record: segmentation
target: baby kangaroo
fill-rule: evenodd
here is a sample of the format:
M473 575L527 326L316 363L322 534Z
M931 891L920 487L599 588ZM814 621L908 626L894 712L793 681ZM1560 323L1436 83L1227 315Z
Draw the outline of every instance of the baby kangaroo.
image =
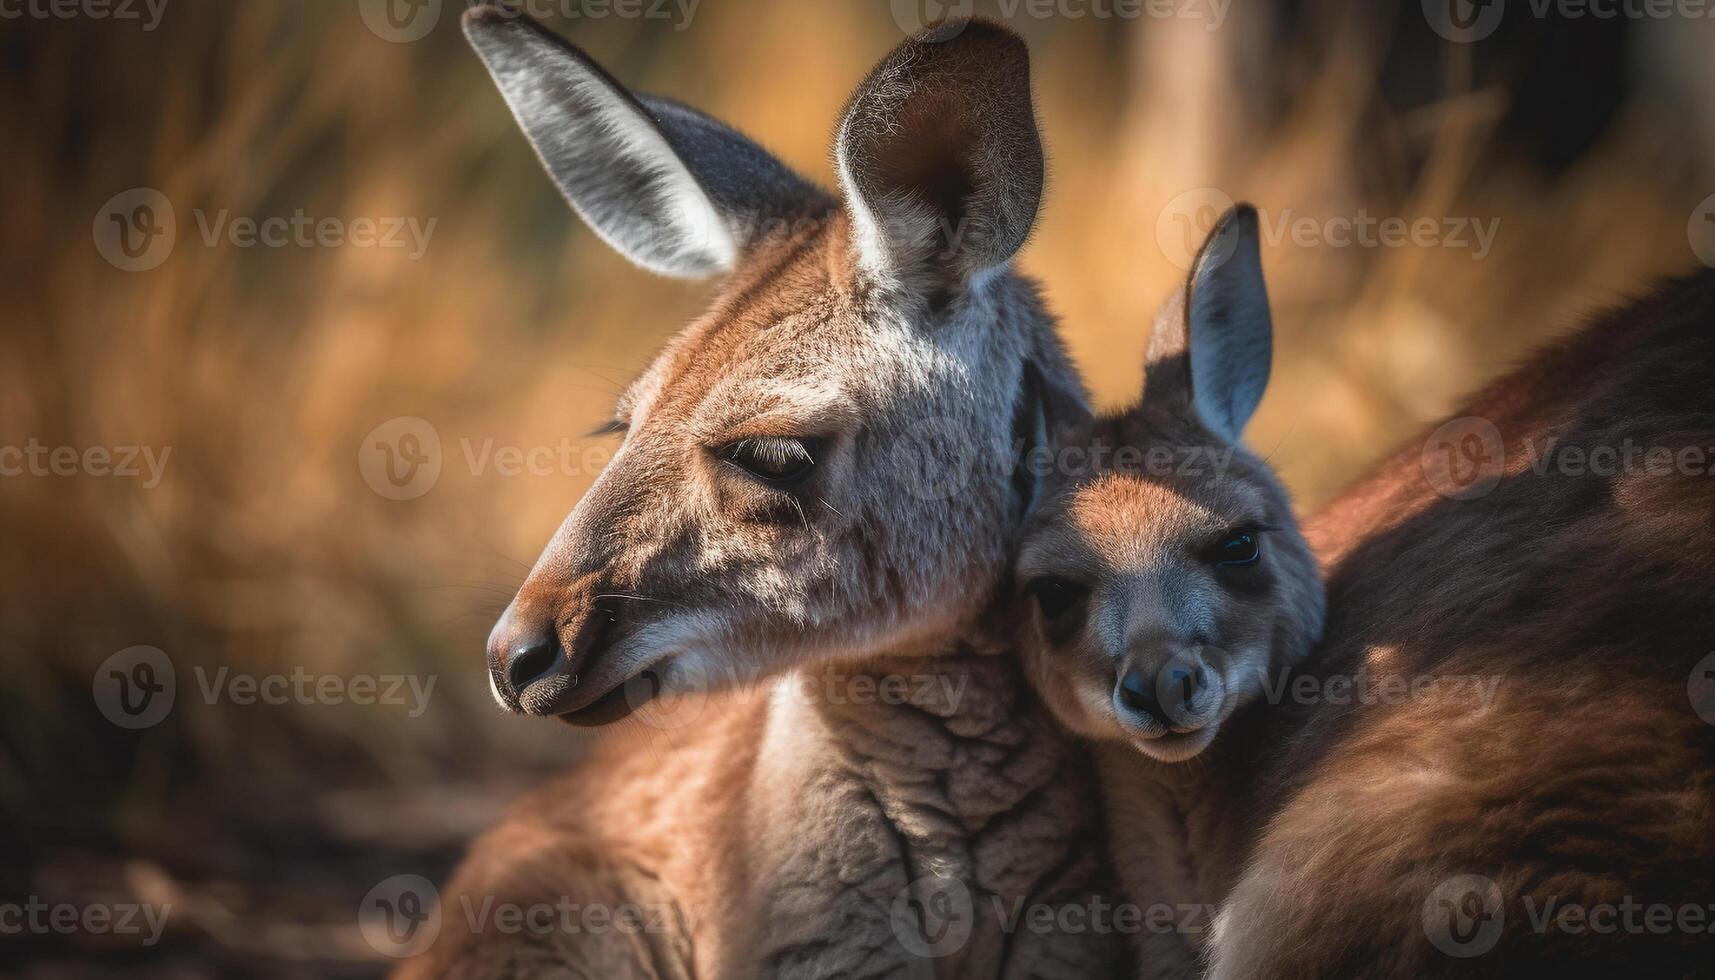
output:
M1018 556L1025 661L1048 706L1069 728L1096 741L1107 802L1110 842L1130 904L1141 976L1193 976L1214 903L1237 875L1242 843L1245 777L1249 722L1265 711L1283 673L1308 653L1323 629L1324 595L1316 563L1295 522L1286 493L1265 462L1240 445L1240 433L1262 397L1270 371L1272 332L1253 208L1244 205L1225 214L1205 243L1184 286L1165 304L1152 329L1142 401L1127 412L1091 419L1056 435L1056 458Z

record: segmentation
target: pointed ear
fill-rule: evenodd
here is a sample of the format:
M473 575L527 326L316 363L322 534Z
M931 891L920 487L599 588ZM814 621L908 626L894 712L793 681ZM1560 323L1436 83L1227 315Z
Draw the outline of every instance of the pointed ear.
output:
M1065 370L1046 369L1034 359L1027 359L1022 366L1020 389L1014 412L1013 440L1019 451L1014 471L1014 489L1027 516L1041 502L1054 470L1056 450L1079 440L1078 434L1093 418L1081 386L1075 377L1061 377Z
M601 238L641 267L672 277L704 277L729 271L767 222L830 209L833 201L759 147L721 123L675 102L630 93L581 51L508 4L486 4L472 8L464 17L465 35L484 62L545 167L575 210Z
M848 103L836 135L836 166L853 221L856 250L863 271L880 280L906 283L935 292L962 292L973 278L1010 260L1023 244L1035 220L1044 184L1044 159L1031 96L1028 51L1023 41L1004 27L981 21L948 21L929 28L898 47L878 65Z
M1228 211L1217 223L1193 263L1186 284L1169 298L1157 315L1148 350L1144 399L1152 404L1167 404L1193 413L1210 431L1236 443L1259 403L1268 383L1272 358L1272 321L1261 265L1257 213L1252 206L1243 203Z

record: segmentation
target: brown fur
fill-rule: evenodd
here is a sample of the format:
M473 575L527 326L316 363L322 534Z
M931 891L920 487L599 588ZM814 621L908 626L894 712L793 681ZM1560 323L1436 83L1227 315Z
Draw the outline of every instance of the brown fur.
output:
M1253 213L1241 208L1224 218L1201 253L1186 288L1164 307L1151 338L1144 396L1137 407L1058 435L1060 459L1089 461L1055 478L1022 544L1018 567L1027 663L1048 704L1069 727L1093 739L1108 813L1108 837L1125 901L1136 909L1135 958L1139 977L1194 977L1217 903L1236 878L1245 828L1232 809L1247 796L1255 716L1274 710L1267 700L1284 674L1307 654L1321 632L1323 595L1317 567L1297 527L1285 491L1266 463L1223 435L1203 416L1207 406L1254 403L1266 381L1271 345ZM1259 543L1254 564L1222 567L1209 547L1244 530ZM1178 711L1160 707L1182 688L1161 679L1164 671L1204 671L1197 698ZM1154 680L1161 703L1142 710L1128 704L1124 684L1138 677ZM1044 583L1074 583L1083 597L1063 611L1040 598Z
M980 22L936 30L907 42L877 69L848 109L844 133L871 122L872 101L921 112L962 103L990 126L951 140L940 155L892 145L883 128L863 146L840 145L862 197L836 210L819 193L798 202L812 219L745 244L709 312L670 343L619 402L623 447L554 537L496 629L488 652L496 693L508 708L583 722L616 698L630 712L633 738L609 743L572 773L524 801L479 842L443 893L439 941L405 977L1084 977L1111 973L1123 951L1113 935L1078 929L1002 927L1012 914L1094 905L1108 886L1092 774L1026 684L1013 651L984 626L1028 505L1013 474L1018 420L1034 420L1047 387L1081 402L1082 393L1032 285L1005 265L1027 229L1040 191L1040 161L1023 44L1009 32ZM636 129L629 98L562 43L487 11L466 20L525 119L557 121L549 96L581 93ZM610 149L641 174L673 171L659 160L627 161L623 147L559 148L551 132L533 134L585 213L668 268L701 268L721 250L687 256L654 246L683 240L626 224L627 210L577 182L588 176L588 159ZM654 929L502 931L467 910L564 904L655 910ZM933 266L889 237L913 222L875 222L910 202L968 209L980 232ZM812 475L786 486L749 474L722 452L742 439L811 439L818 447ZM940 174L879 166L904 151L917 168L957 168L965 198L938 200L915 193L911 181L946 182ZM925 906L969 936L927 955L908 942ZM521 651L552 650L548 671L515 679ZM755 155L707 132L680 142L729 145L704 166ZM538 78L581 78L582 89L536 84ZM741 181L743 174L702 174L703 185ZM891 699L879 695L890 679L904 683Z
M1327 564L1331 613L1325 646L1309 669L1325 676L1366 671L1376 678L1475 677L1498 683L1491 707L1447 688L1432 697L1278 712L1260 720L1260 744L1269 748L1244 813L1269 814L1243 879L1223 906L1211 974L1217 977L1578 976L1708 976L1715 959L1715 937L1706 932L1597 934L1533 928L1526 903L1604 903L1703 907L1706 930L1715 900L1715 727L1698 717L1687 695L1692 667L1715 647L1715 480L1706 475L1580 475L1531 469L1529 448L1554 437L1569 446L1715 448L1715 274L1704 273L1614 313L1492 386L1460 414L1489 419L1506 441L1505 472L1488 495L1470 501L1442 498L1425 480L1418 446L1410 446L1310 523L1310 536ZM1424 914L1442 884L1464 875L1482 875L1497 886L1502 925L1491 950L1468 958L1450 957L1430 943Z

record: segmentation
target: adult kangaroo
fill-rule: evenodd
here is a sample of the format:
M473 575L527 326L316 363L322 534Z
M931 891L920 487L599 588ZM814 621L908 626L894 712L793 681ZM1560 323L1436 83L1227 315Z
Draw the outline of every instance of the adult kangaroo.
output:
M1715 505L1715 273L1700 273L1601 319L1491 387L1429 441L1408 448L1307 524L1307 534L1327 569L1329 619L1323 645L1306 670L1323 696L1285 699L1253 714L1251 743L1266 747L1242 813L1271 814L1219 914L1211 946L1211 977L1709 976L1715 957Z
M633 740L607 742L577 772L529 797L475 846L442 897L442 933L407 975L637 977L1086 977L1112 974L1120 945L1079 919L1068 929L1010 915L1098 904L1107 876L1091 777L1023 681L1015 655L980 629L1035 489L1015 460L1045 438L1053 405L1084 400L1033 286L1008 266L1033 224L1044 180L1024 44L994 24L958 21L929 28L884 59L848 103L833 143L842 199L821 192L732 129L680 104L628 92L574 47L507 7L487 6L466 15L466 34L571 206L609 243L647 270L723 281L710 312L680 332L616 405L622 447L549 544L492 634L486 656L496 696L507 709L591 726L642 715ZM548 909L548 928L504 928L498 913Z

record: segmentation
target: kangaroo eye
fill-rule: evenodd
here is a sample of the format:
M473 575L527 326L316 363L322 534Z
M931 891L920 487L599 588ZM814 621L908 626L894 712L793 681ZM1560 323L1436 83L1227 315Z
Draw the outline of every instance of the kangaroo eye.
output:
M1230 532L1216 545L1211 556L1215 564L1220 567L1238 567L1254 565L1260 560L1260 540L1257 532L1248 530Z
M807 477L817 464L823 440L774 437L760 437L739 440L718 450L717 454L721 459L770 484L783 485L795 483Z
M1088 587L1066 579L1050 576L1035 578L1027 587L1026 592L1036 600L1046 620L1054 620L1066 614L1089 594Z

